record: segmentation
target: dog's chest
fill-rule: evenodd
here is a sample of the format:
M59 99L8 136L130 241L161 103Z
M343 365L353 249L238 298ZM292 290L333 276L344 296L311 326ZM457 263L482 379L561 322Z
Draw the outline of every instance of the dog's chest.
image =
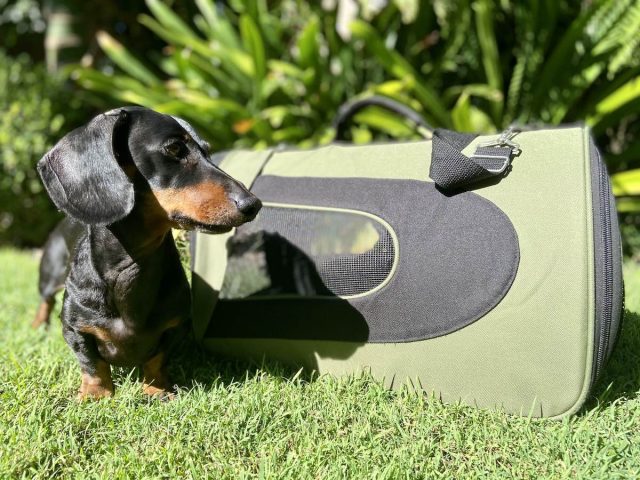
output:
M137 327L148 326L156 327L177 317L185 317L189 315L190 309L190 298L189 287L184 273L177 259L165 258L152 258L142 263L132 263L124 268L116 268L107 280L111 314L122 318L127 325L133 325Z
M185 319L178 317L172 317L158 324L141 327L132 326L120 318L113 319L102 325L85 325L80 327L80 331L94 336L96 346L102 358L112 365L127 366L132 366L144 363L153 356L164 335L171 334L171 330L181 325Z

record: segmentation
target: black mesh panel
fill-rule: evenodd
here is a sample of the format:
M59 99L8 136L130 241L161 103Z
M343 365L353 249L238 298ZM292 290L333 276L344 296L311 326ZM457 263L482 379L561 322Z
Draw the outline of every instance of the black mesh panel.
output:
M256 220L239 228L236 235L229 240L229 262L220 298L241 298L252 296L283 294L341 296L351 296L368 292L383 283L392 270L395 252L392 238L385 226L375 219L355 213L335 211L272 207L263 208Z

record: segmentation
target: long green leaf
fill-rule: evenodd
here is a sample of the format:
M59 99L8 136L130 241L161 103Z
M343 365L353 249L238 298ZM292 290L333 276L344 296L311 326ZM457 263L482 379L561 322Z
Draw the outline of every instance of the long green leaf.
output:
M134 78L152 86L162 83L156 76L131 54L125 47L106 32L100 31L96 34L96 38L100 46L113 62Z
M475 12L476 26L478 38L482 54L482 61L487 79L487 83L495 90L502 92L503 88L503 81L499 55L493 23L494 14L491 0L477 0L473 3L472 7ZM503 103L502 98L498 101L493 101L491 105L493 121L496 125L501 126L502 120Z
M196 0L196 4L205 19L208 26L207 33L210 39L220 42L221 44L234 49L241 49L241 43L240 39L227 16L219 13L218 9L212 0Z
M180 35L192 37L197 37L193 30L161 0L146 0L147 5L154 16L160 23L163 27Z
M627 104L636 100L640 99L640 75L620 87L598 103L595 108L595 114L587 118L587 122L592 125L597 124L602 118Z
M381 131L393 137L399 138L416 137L416 130L407 125L404 120L396 115L378 107L370 107L357 113L354 117L354 122L366 125Z
M223 48L218 45L207 43L196 37L186 36L169 30L165 28L152 18L146 15L139 16L139 22L151 30L169 43L190 48L205 58L212 60L218 60L220 67L226 70L233 75L236 80L250 87L252 78L254 74L254 68L251 56L239 50L227 48Z
M241 37L246 50L249 52L252 58L254 69L254 93L253 97L255 107L261 106L262 102L261 93L262 83L266 75L266 64L264 44L259 30L251 17L247 15L241 15L239 23Z
M237 102L227 99L213 98L198 91L186 89L175 93L177 97L190 103L195 107L211 111L212 115L224 117L229 114L234 114L240 117L250 116L248 110L243 106Z
M470 99L470 95L465 91L459 98L452 110L452 116L454 128L458 131L465 132L476 132L492 133L496 131L495 126L489 116L471 104Z
M603 0L599 0L591 4L587 11L574 20L545 62L545 66L536 81L536 86L534 90L531 107L533 111L539 111L542 105L548 101L549 92L560 77L566 76L566 72L567 66L572 64L576 49L577 42L584 32L585 27L591 18L596 12Z
M615 174L611 177L613 194L616 196L640 196L640 169L635 169Z
M363 40L367 49L372 52L390 74L400 79L410 77L415 80L414 87L415 92L421 102L424 104L425 110L430 112L440 125L447 127L452 123L448 112L438 95L434 90L427 86L423 79L420 79L415 71L408 61L395 51L388 49L375 30L368 24L363 21L357 20L351 23L351 30L353 37Z
M127 101L134 95L139 99L144 98L144 101L136 101L131 103L139 103L145 105L152 105L156 103L167 101L168 97L165 91L158 88L152 88L131 77L119 75L106 75L101 72L90 69L80 68L73 71L73 78L84 87L91 90L102 92L116 99Z
M317 68L319 47L318 41L319 31L319 20L317 16L312 16L308 21L299 35L296 43L298 52L298 56L299 62L303 68L309 68L307 67Z
M640 212L640 197L620 197L616 199L616 203L617 211L621 213L635 213Z
M499 102L503 101L503 95L502 91L486 84L468 84L464 85L455 85L450 87L445 90L443 96L447 99L452 99L464 93L474 97L483 98L492 102Z

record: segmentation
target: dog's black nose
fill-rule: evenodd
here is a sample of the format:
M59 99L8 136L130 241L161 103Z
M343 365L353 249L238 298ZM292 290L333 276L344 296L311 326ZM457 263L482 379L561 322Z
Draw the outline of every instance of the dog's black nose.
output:
M235 201L238 209L244 215L250 219L255 218L262 206L262 202L258 198L253 195L247 195Z

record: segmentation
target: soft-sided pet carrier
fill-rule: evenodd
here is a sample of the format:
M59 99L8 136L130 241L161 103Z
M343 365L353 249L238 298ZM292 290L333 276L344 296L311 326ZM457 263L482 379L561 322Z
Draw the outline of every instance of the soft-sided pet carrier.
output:
M350 374L365 370L394 387L408 382L444 399L482 406L499 406L511 412L556 418L579 410L611 353L620 325L622 305L621 251L615 206L605 165L585 126L569 126L481 136L436 130L432 140L359 146L338 143L310 150L234 151L215 157L221 168L247 185L265 204L256 220L224 235L195 234L192 245L195 336L216 353L258 358L267 357L334 374Z

